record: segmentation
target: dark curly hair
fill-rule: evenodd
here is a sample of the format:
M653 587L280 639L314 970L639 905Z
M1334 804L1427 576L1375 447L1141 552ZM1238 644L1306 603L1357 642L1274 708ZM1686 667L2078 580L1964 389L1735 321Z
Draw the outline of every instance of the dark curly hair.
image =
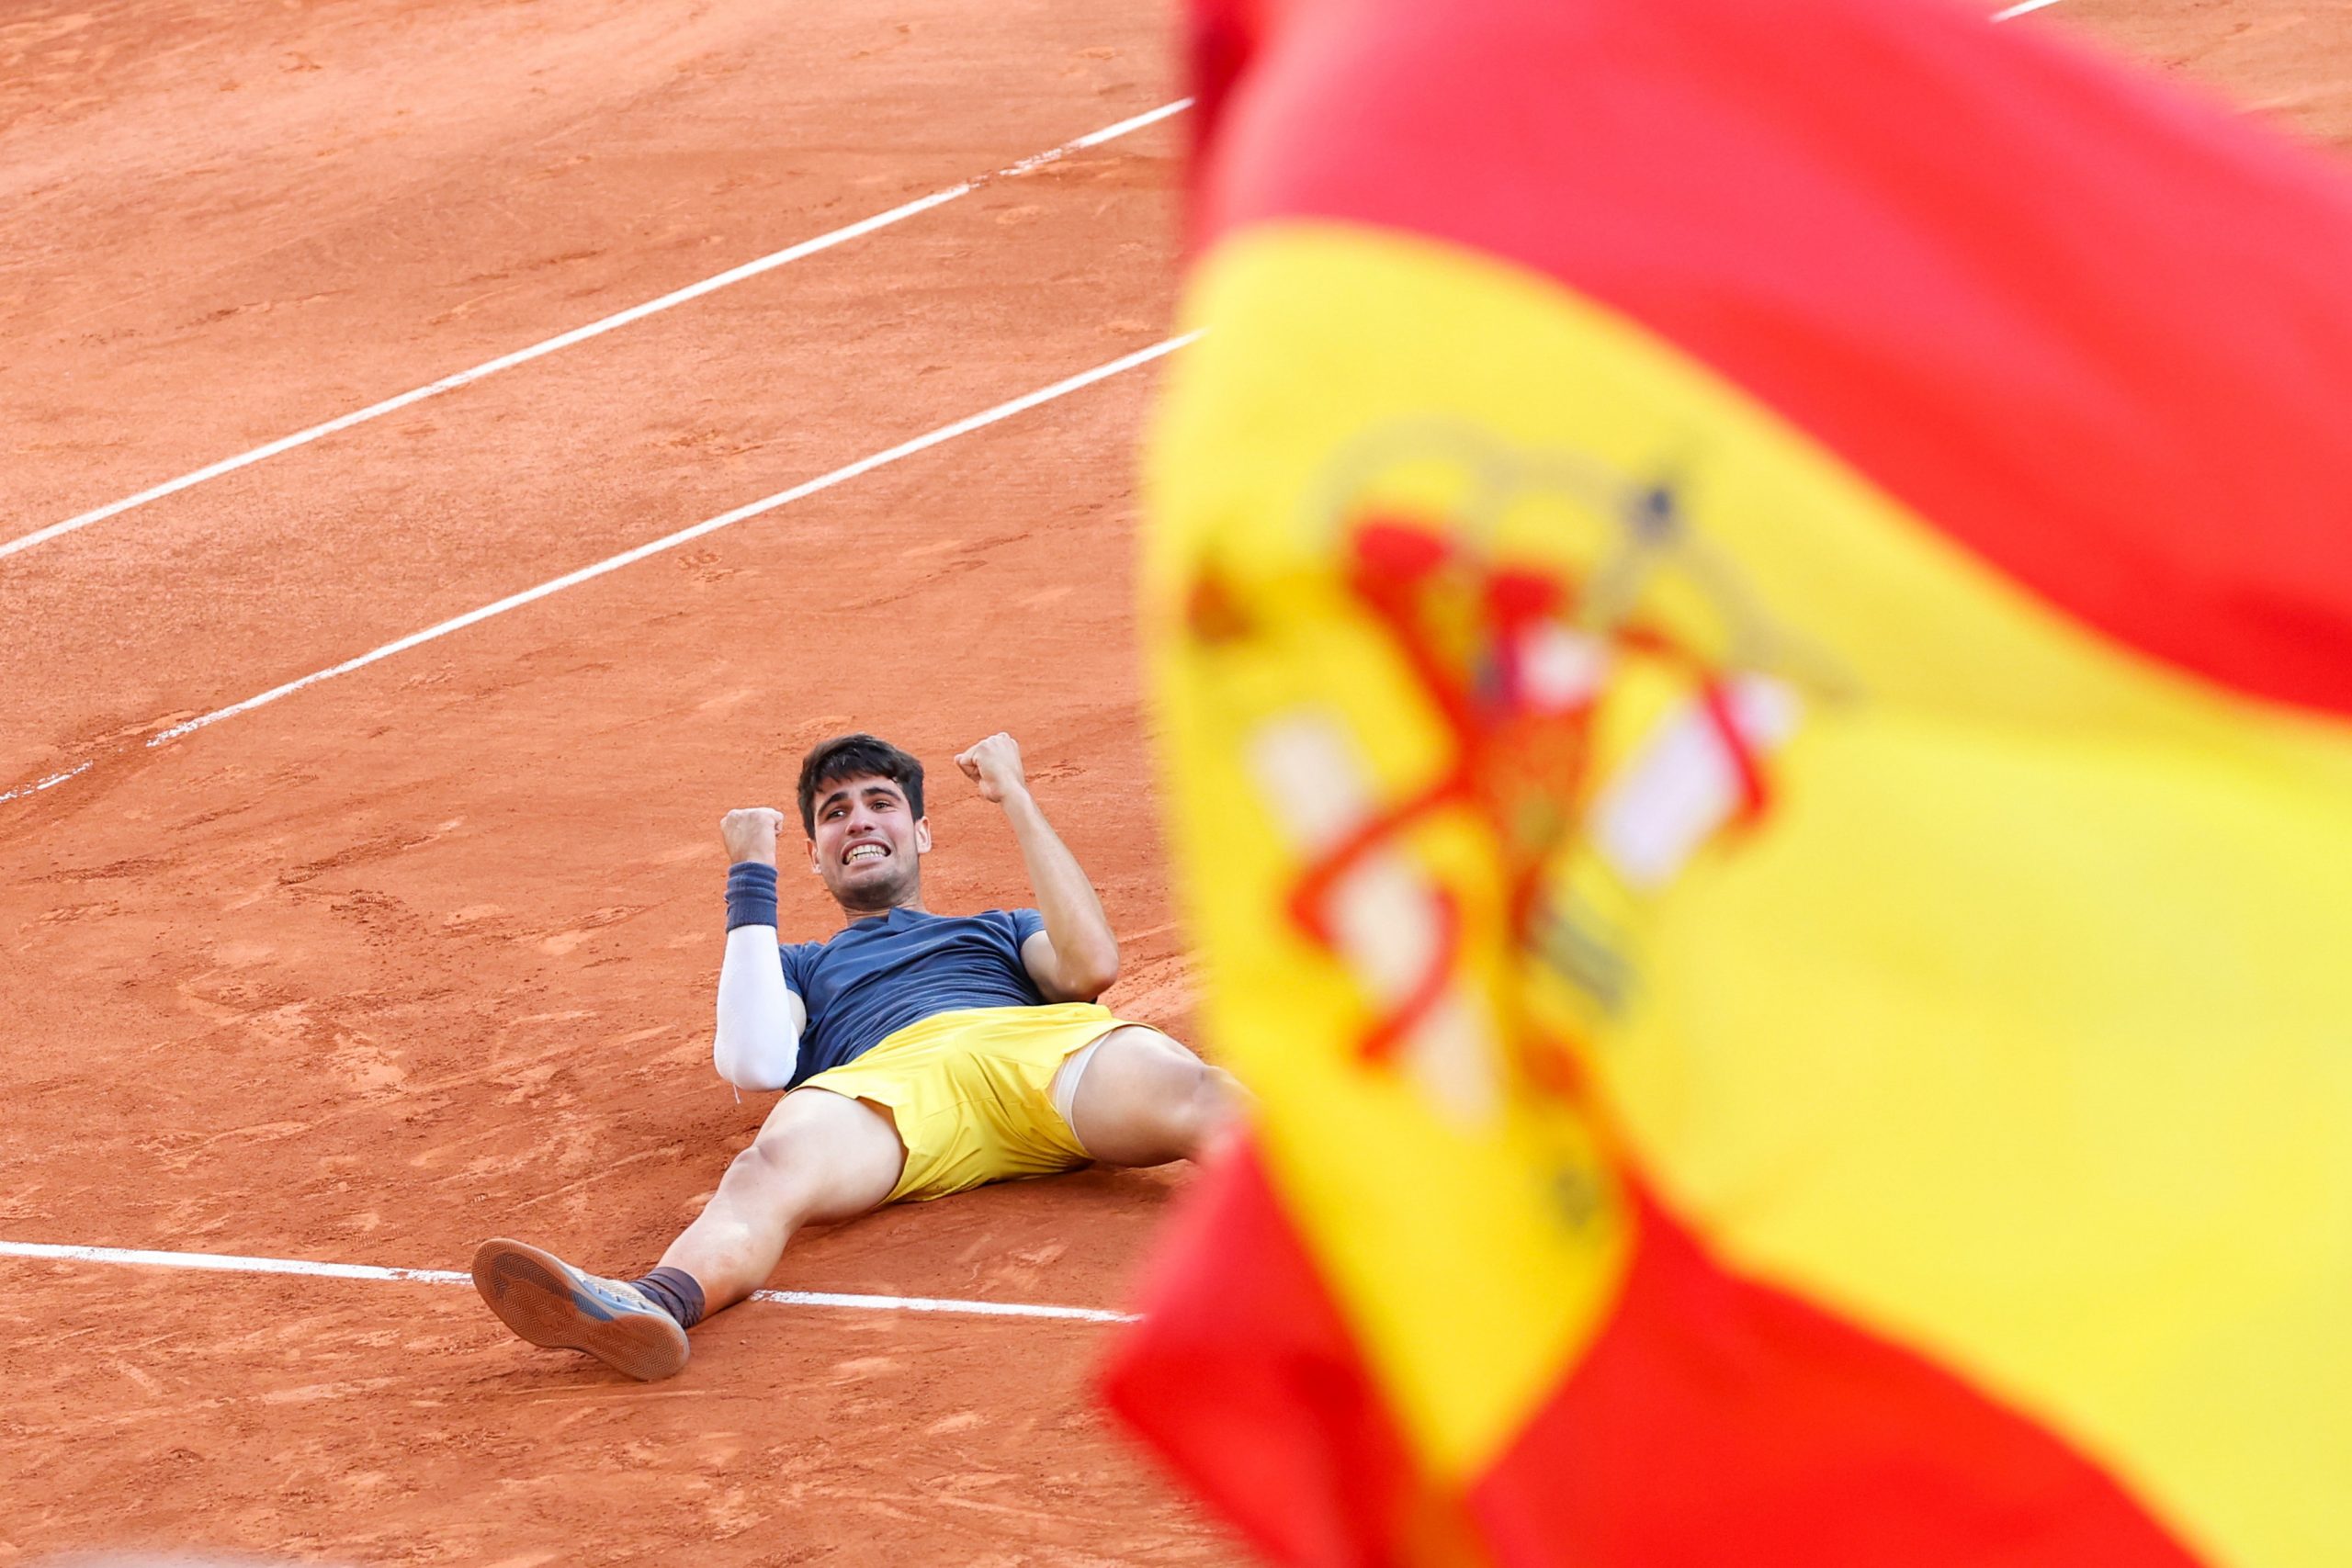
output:
M905 795L914 818L923 817L923 766L914 756L871 734L859 732L831 738L818 744L805 756L797 781L797 800L807 836L814 838L814 800L824 786L845 779L872 776L886 778L898 784Z

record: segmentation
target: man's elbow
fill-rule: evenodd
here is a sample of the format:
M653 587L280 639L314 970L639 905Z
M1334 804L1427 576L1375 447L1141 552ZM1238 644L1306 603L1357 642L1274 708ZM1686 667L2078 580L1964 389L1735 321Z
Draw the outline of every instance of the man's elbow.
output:
M790 1046L781 1049L745 1049L741 1043L722 1035L714 1043L714 1065L719 1077L741 1091L770 1092L789 1088L797 1062L797 1048Z
M1061 996L1058 999L1066 1001L1094 1001L1115 983L1120 973L1117 953L1114 950L1108 953L1066 958L1059 976Z

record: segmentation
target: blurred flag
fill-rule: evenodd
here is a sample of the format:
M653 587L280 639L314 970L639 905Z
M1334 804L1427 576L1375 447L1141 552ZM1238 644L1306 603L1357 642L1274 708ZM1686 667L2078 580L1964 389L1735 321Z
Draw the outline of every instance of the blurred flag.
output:
M1264 1098L1255 1149L1204 1180L1108 1376L1114 1404L1269 1556L1284 1562L1927 1567L2352 1563L2352 197L2332 169L2222 114L1942 0L1237 0L1200 23L1204 102L1190 314L1211 332L1176 371L1153 446L1148 612L1183 901L1204 953L1206 1034Z

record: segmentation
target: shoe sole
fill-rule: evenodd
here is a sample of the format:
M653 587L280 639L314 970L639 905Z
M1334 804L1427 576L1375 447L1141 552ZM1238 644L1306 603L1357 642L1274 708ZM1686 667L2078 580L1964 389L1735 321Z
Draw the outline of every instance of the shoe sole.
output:
M687 1362L689 1347L685 1331L662 1313L607 1314L583 1306L574 1292L570 1266L540 1248L505 1238L494 1238L480 1246L470 1270L475 1288L494 1314L522 1339L542 1348L577 1349L639 1381L655 1381L676 1374Z

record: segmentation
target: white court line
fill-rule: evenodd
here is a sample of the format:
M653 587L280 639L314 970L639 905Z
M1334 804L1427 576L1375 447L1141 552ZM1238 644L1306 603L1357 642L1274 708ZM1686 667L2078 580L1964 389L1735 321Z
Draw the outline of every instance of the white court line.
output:
M91 761L85 761L74 767L5 792L0 792L0 803L32 795L62 784L85 772L94 764Z
M226 1272L434 1283L470 1283L470 1275L461 1271L392 1268L268 1258L0 1241L1 1257ZM790 1304L867 1310L920 1312L1113 1323L1136 1322L1135 1314L1071 1306L999 1303L953 1299L762 1290L751 1299Z
M2059 0L2021 0L1993 15L1991 20L1997 23L2028 14L2055 4Z
M1192 106L1188 96L1103 128L1044 152L757 259L595 321L200 468L128 497L0 544L1 558L286 452L600 335L956 200L996 180L1020 175L1172 117Z
M264 706L313 685L356 671L846 481L956 437L988 426L1161 357L1200 337L1195 331L1142 349L944 426L811 479L398 639L354 658L163 730L145 742L148 747L160 746L224 719ZM2 802L53 786L87 770L96 759L0 795Z
M814 479L413 634L347 660L164 730L148 740L150 748L174 740L219 721L267 705L299 691L356 670L825 490L954 438L991 424L1165 355L1201 335L1197 331L1153 345L953 423Z

